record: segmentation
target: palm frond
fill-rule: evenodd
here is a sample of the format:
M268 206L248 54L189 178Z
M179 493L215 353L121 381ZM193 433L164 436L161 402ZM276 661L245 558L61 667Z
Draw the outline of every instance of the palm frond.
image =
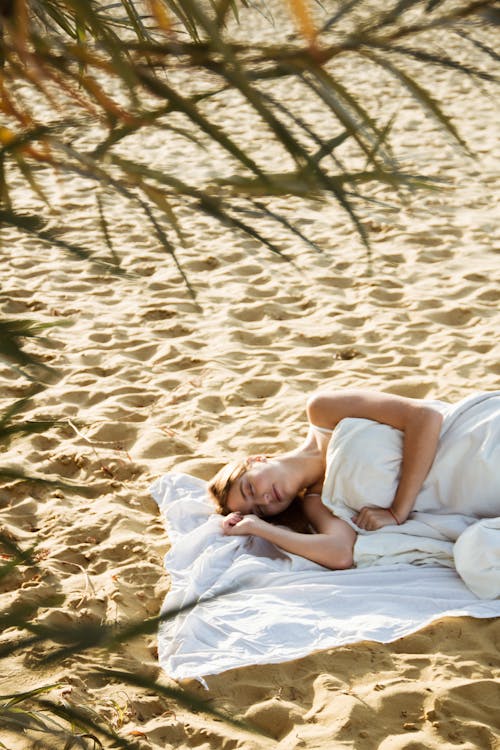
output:
M496 51L490 46L479 40L473 37L465 31L461 30L457 30L455 33L460 37L467 40L482 52L483 52L491 58L496 62L500 61L500 54Z
M324 251L319 246L304 234L296 227L284 217L276 212L271 210L264 204L254 199L251 199L251 204L257 208L259 213L258 215L266 215L273 219L274 221L283 226L290 232L298 237L317 252L321 253ZM240 209L233 207L233 210L240 210L245 213L249 213L248 209L244 207Z
M151 75L148 71L140 71L139 75L141 82L150 92L163 97L169 101L173 109L183 113L206 133L217 142L229 153L246 167L263 178L264 174L262 170L250 156L244 151L218 126L209 121L201 112L191 100L183 96L164 81L159 80Z
M337 12L332 16L324 24L321 28L321 33L325 32L339 23L339 21L343 19L343 17L350 13L355 7L361 4L362 0L348 0L345 2L341 3L341 6Z
M94 257L92 252L72 242L67 241L58 236L56 230L51 230L43 228L45 224L44 220L41 216L29 215L23 215L13 211L0 209L0 223L9 224L24 233L29 234L37 238L44 243L58 247L79 259L93 262L107 270L111 270L117 273L123 273L121 269L116 267L114 263L108 263Z
M386 52L392 52L424 62L459 71L469 76L491 82L498 83L500 79L496 76L492 74L464 64L445 55L441 54L439 55L420 50L399 45L391 45L389 48L384 45L378 45L372 42L371 47L382 49Z
M23 347L23 339L28 338L40 337L41 333L55 326L70 325L70 321L54 321L42 323L37 321L26 319L0 319L0 357L6 360L8 364L43 370L46 375L54 374L54 370L37 356L26 351ZM21 373L30 379L34 379L28 370ZM11 414L9 409L6 417L10 419ZM18 407L13 405L13 415ZM26 222L31 226L37 222ZM35 392L39 385L31 393Z
M203 713L223 721L227 724L250 733L266 737L271 737L264 730L255 728L249 723L236 720L228 714L219 711L213 708L205 701L203 701L187 691L165 685L142 675L114 669L100 668L96 673L104 676L110 679L115 679L125 683L153 691L157 694L173 700L178 704L187 708L191 711Z
M360 53L381 67L385 69L402 82L408 90L414 97L454 139L469 155L473 155L467 144L462 138L450 117L445 114L437 102L428 91L413 78L401 68L395 65L386 58L367 50L362 50Z
M30 690L17 693L13 693L2 695L0 695L0 702L6 701L1 708L10 708L26 700L43 694L51 691L62 686L60 683L54 683Z
M490 83L497 80L492 71L463 63L450 52L436 53L426 45L424 34L440 28L443 34L467 34L462 22L480 17L483 23L495 23L495 0L460 0L452 5L430 0L393 0L380 11L359 0L344 0L326 21L314 28L303 0L297 0L294 14L307 44L276 43L271 45L230 39L225 32L229 13L239 18L236 0L214 0L206 6L196 0L150 0L143 6L124 0L105 5L86 0L49 0L44 3L22 0L23 16L6 15L0 47L5 62L1 86L6 111L18 124L17 131L6 130L0 149L0 187L5 221L22 228L12 204L6 164L15 166L33 191L43 202L47 199L31 163L42 163L63 173L80 174L140 204L161 243L183 275L176 246L165 229L162 218L173 228L176 243L183 244L183 231L171 200L174 194L191 210L204 210L223 223L234 225L275 251L280 249L236 216L245 214L245 206L226 203L222 182L215 180L194 191L162 190L162 181L142 178L117 162L115 147L146 127L165 128L201 145L207 141L216 142L237 165L233 188L254 176L253 188L270 197L289 186L297 195L330 194L348 214L367 248L370 240L358 214L358 201L370 198L354 194L344 179L335 179L352 171L335 152L342 139L330 133L318 136L299 110L277 94L271 95L259 87L259 81L286 78L303 81L327 107L345 135L361 151L376 180L388 183L388 172L394 173L393 186L401 185L397 156L391 151L390 126L380 126L352 85L343 84L335 73L334 58L348 54L359 64L370 58L400 82L462 148L472 151L436 98L395 60L395 56L410 58L422 66L437 65ZM278 183L259 162L253 144L243 146L229 128L220 125L207 114L200 102L228 90L236 91L250 105L274 141L295 164ZM86 153L65 136L68 124L63 99L71 104L79 128L91 114L108 132ZM20 79L47 99L55 114L56 126L39 123L25 100L15 101L12 93ZM92 254L41 225L29 228L24 221L24 230L82 259L96 261ZM185 90L167 72L171 70L203 71L212 78L201 94ZM112 261L101 266L118 272L118 256L112 243L103 200L98 198L98 221ZM471 42L491 60L497 53L486 44L475 39ZM271 210L278 223L299 238L302 234ZM332 176L322 159L330 156L338 173ZM190 125L182 128L174 118L181 114ZM241 193L251 213L259 208ZM195 286L184 278L192 295Z

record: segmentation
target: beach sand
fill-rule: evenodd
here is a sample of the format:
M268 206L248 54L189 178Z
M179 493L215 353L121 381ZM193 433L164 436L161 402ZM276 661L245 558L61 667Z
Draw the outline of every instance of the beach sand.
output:
M346 58L337 69L383 122L397 110L393 136L395 148L417 171L448 180L442 192L420 192L396 212L364 203L359 210L371 231L372 251L369 257L350 221L334 201L276 199L269 204L289 218L322 249L318 252L268 219L259 224L293 262L274 256L263 245L200 214L179 210L187 241L177 256L198 297L195 304L171 257L161 248L139 208L111 194L104 198L113 244L128 276L112 276L95 263L77 260L58 247L8 229L3 230L0 310L4 317L66 322L29 347L58 371L57 379L26 406L28 419L59 418L65 424L44 434L19 436L3 450L1 463L45 475L56 475L91 487L91 496L18 482L5 483L0 492L2 527L25 548L37 543L38 571L23 567L2 582L1 606L36 602L40 624L124 622L157 614L169 584L162 560L170 544L148 487L155 478L173 469L208 479L227 457L292 448L306 432L305 399L316 387L366 387L409 396L456 400L474 391L500 388L499 113L493 85L473 82L456 72L412 65L454 119L476 157L466 157L403 90L370 67ZM94 673L102 664L171 681L157 669L155 634L140 637L111 653L95 650L40 667L45 647L34 644L1 661L0 694L55 684L48 697L75 706L87 706L124 736L149 749L354 748L358 750L468 750L500 747L499 622L459 618L442 620L391 644L361 643L317 653L291 663L240 669L208 679L209 692L196 683L186 685L203 701L263 730L267 736L257 736L139 688ZM62 237L92 250L99 258L110 258L99 224L94 185L82 178L58 174L48 185L55 225L64 227ZM198 148L177 136L152 131L126 143L122 151L200 183L210 172L231 172L217 147ZM260 161L280 167L282 157L235 96L226 93L206 108L245 143L253 139ZM0 368L2 406L27 393L27 381L3 364ZM12 176L15 204L26 213L39 205L17 173ZM460 55L471 64L479 64L480 52L464 42ZM327 133L323 110L310 105L308 117ZM4 735L9 750L33 747L31 742ZM304 95L298 86L287 82L290 103ZM253 14L256 29L272 38L261 15ZM369 194L388 200L388 192L378 187ZM96 136L91 129L81 139L90 146ZM1 642L16 636L12 629L2 633Z

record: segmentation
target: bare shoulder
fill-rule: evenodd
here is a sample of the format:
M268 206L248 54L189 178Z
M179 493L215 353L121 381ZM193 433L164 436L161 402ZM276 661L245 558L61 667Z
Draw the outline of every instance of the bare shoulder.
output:
M323 427L333 429L342 419L350 417L370 419L400 429L404 429L410 420L420 414L436 414L436 420L440 417L439 413L423 400L411 398L394 394L362 389L344 389L339 391L320 390L312 394L307 403L307 413L310 423Z

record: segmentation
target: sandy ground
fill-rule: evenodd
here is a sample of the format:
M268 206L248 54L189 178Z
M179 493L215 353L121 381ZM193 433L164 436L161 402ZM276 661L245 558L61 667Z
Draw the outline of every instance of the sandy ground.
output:
M393 136L396 150L420 171L449 180L446 191L421 193L396 213L368 204L360 210L372 233L371 261L346 215L332 202L276 200L271 204L294 220L323 250L318 253L270 221L260 224L294 262L283 261L252 240L205 217L180 210L188 244L178 256L198 296L195 305L171 259L158 244L139 209L114 196L106 197L113 244L129 276L110 276L95 264L75 260L59 248L5 229L1 251L1 313L5 316L70 322L33 347L59 374L54 383L27 406L28 418L59 417L66 424L43 435L19 437L2 450L2 463L91 485L91 497L19 483L4 484L0 492L2 526L25 547L37 541L40 572L23 569L2 582L2 609L14 602L36 602L40 623L120 621L157 614L169 582L161 561L170 544L147 488L152 480L172 468L206 478L230 455L291 448L305 432L305 397L318 386L376 388L405 395L455 400L475 390L500 388L498 196L500 155L497 110L492 86L473 83L454 72L429 68L425 78L477 155L475 160L461 154L407 95L376 70L347 59L339 69L382 120L398 110ZM362 643L312 655L292 663L236 670L208 680L210 692L190 686L203 700L264 730L270 737L259 737L178 706L147 691L94 675L100 663L159 677L154 635L141 637L110 655L91 651L42 669L38 663L45 650L35 645L1 661L0 694L57 683L50 696L73 705L86 705L142 748L356 748L360 750L469 750L499 747L499 623L464 618L437 622L418 633L388 645ZM82 179L59 176L48 185L55 224L64 226L64 239L78 242L104 258L108 253L99 226L94 186ZM176 137L152 132L129 142L123 151L199 181L213 170L225 174L230 169L215 146L204 151ZM224 122L245 142L252 138L260 160L279 168L281 158L235 96L207 105L207 114ZM0 368L2 405L26 393L27 383L5 365ZM18 174L12 185L17 207L29 212L38 206ZM312 104L307 114L320 129L329 130L321 109ZM461 54L471 63L478 63L478 51L464 44ZM288 84L290 102L304 95L297 86ZM32 746L4 736L10 750ZM91 129L81 137L90 145L95 135ZM256 28L266 27L263 17L255 15ZM1 640L16 635L7 629Z

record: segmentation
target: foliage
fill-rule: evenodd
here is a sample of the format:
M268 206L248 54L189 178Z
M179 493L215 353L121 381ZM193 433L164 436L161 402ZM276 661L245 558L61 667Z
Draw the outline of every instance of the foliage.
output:
M138 743L122 735L98 713L88 706L80 706L52 694L63 689L65 684L50 683L31 689L0 696L0 728L10 734L17 734L29 739L38 750L72 749L93 750L105 747L138 750ZM40 602L20 595L0 613L0 633L5 634L0 643L0 662L33 646L43 651L37 666L47 666L71 656L81 656L85 651L99 649L101 654L111 652L143 634L156 632L160 622L183 613L188 607L120 626L104 622L67 625L42 624L36 620ZM41 433L65 423L59 420L22 420L22 415L32 398L48 384L36 379L40 372L55 376L36 355L26 353L24 339L39 337L50 325L28 320L0 320L1 343L0 354L12 367L20 367L20 373L31 382L28 395L14 402L0 415L0 446L22 433ZM247 732L256 732L251 726L237 721L218 711L184 690L166 685L148 675L109 669L103 666L94 675L149 690L194 712L200 712L231 724ZM35 547L23 549L9 532L0 529L0 584L11 589L17 573L26 573L28 578L41 578L44 572ZM36 482L88 496L91 488L40 476L27 476L17 469L0 465L0 479ZM48 607L56 603L45 597L44 606ZM0 740L0 748L5 747Z
M36 622L36 615L39 604L32 602L14 604L0 614L0 625L2 633L11 627L16 634L3 639L0 645L0 660L34 646L44 651L37 663L42 667L72 656L79 656L91 649L99 649L104 664L106 651L114 651L122 645L143 634L156 632L159 624L188 610L189 606L136 622L129 622L122 626L106 623L79 623L61 626ZM87 706L78 706L68 701L45 698L45 694L61 689L65 685L53 683L30 690L0 696L0 726L9 731L30 737L38 737L39 747L54 750L54 747L75 748L103 747L103 740L110 742L109 746L133 750L138 744L121 736L94 711ZM234 720L229 716L212 708L204 701L182 689L166 685L148 675L107 668L103 665L92 674L154 692L194 712L200 712L226 722L247 732L255 733L251 725ZM0 567L0 581L7 580L15 569L29 568L32 574L42 572L35 549L23 550L9 534L0 532L0 548L2 560Z
M41 334L48 329L61 323L42 323L27 319L5 319L0 317L0 357L17 373L28 382L26 395L10 404L0 415L0 444L4 444L22 434L43 433L52 428L63 426L64 422L58 419L28 420L22 418L23 411L30 405L34 396L43 390L57 374L40 357L26 349L26 339L44 340ZM33 481L55 487L63 487L67 489L77 489L84 494L88 491L86 487L74 487L55 478L50 479L39 476L27 476L18 468L0 464L0 479Z
M109 271L120 272L120 256L112 244L105 199L114 192L140 207L160 243L170 255L194 297L194 291L183 270L176 250L184 243L180 208L204 213L259 240L273 252L285 257L275 242L259 230L256 218L270 217L305 242L315 245L272 207L272 196L333 198L350 217L365 245L370 241L359 211L360 200L370 200L369 185L381 182L397 197L401 190L432 185L431 181L404 168L389 143L394 117L378 123L352 84L346 85L337 73L337 62L348 56L354 66L375 65L400 82L459 148L467 151L475 145L466 143L432 91L414 76L409 62L452 69L476 81L496 81L487 64L499 56L478 34L482 27L500 23L495 0L395 0L375 6L362 0L347 0L313 10L305 0L289 2L297 30L296 38L256 43L245 36L244 17L250 3L233 0L158 0L102 2L95 0L0 0L0 97L3 120L0 124L0 223L85 260L96 260L88 249L65 239L45 224L50 202L46 189L47 174L80 175L96 184L96 210L110 257L96 261ZM134 746L93 712L45 697L59 686L53 684L0 697L0 725L12 732L39 736L39 747L89 748ZM107 624L56 628L36 621L38 604L17 604L0 613L1 632L0 660L33 645L44 647L44 664L92 649L111 650L141 634L155 631L159 617L118 629ZM1 318L0 323L0 355L27 383L25 395L8 406L0 416L0 443L63 425L60 420L22 420L23 411L56 373L26 346L26 341L42 335L50 324ZM181 174L134 160L126 150L128 142L153 127L170 138L200 145L215 144L227 155L233 174L194 184ZM210 103L223 101L233 91L255 116L283 156L284 169L274 171L261 162L255 142L243 143L211 114ZM154 691L168 699L230 721L182 691L171 689L146 676L102 668L104 676ZM328 113L329 127L321 134L307 122L307 113L285 100L279 82L298 81ZM22 550L8 534L1 532L0 580L4 583L20 569L39 570L35 549ZM442 42L434 48L429 40L434 31L476 47L486 63L480 68L472 67L453 57ZM12 184L14 175L29 187L41 206L36 215L16 205ZM3 466L0 476L11 481L28 479L68 487L56 478L28 477L12 467ZM344 162L345 145L353 145L356 167ZM92 127L94 144L90 149L81 134ZM241 13L243 26L239 34L232 33ZM72 490L84 494L86 488L72 486Z
M14 208L9 186L11 170L17 169L43 204L48 202L41 177L44 167L89 178L97 185L98 216L110 253L109 267L119 267L119 257L112 245L105 210L105 195L113 190L140 206L160 243L172 257L193 294L177 256L177 245L185 242L177 211L184 206L200 211L259 240L275 253L283 254L274 241L260 232L255 217L270 216L307 241L286 219L270 209L264 199L278 195L333 197L352 219L365 245L370 241L357 207L367 184L381 182L394 191L428 185L430 181L401 167L388 142L394 120L378 123L356 92L354 84L348 87L335 72L338 59L349 56L355 66L376 65L398 80L461 148L468 147L432 92L409 72L406 62L417 61L424 67L446 66L477 80L496 81L487 64L498 55L475 34L478 27L498 21L494 0L464 0L454 3L438 0L397 0L377 6L361 0L345 0L322 15L305 0L294 0L290 7L298 30L294 41L278 39L275 44L257 43L246 37L244 25L236 39L231 30L249 5L232 0L203 3L198 0L123 0L109 4L95 0L4 0L0 58L3 64L0 86L5 123L0 129L0 192L4 222L35 234L43 241L59 241L43 227L43 209L38 217L26 217ZM165 135L201 144L216 143L226 153L235 174L196 185L172 170L156 169L123 155L128 140L149 128L161 129ZM207 102L223 102L227 91L235 91L256 116L290 165L281 172L272 171L260 162L255 142L244 145L209 113ZM327 135L316 132L297 105L291 105L281 93L269 93L269 83L295 79L322 104L331 122ZM428 34L437 31L450 39L455 35L481 49L486 64L480 69L465 64L447 52L447 45L431 46ZM366 165L353 169L340 157L343 142L352 142ZM98 123L94 148L81 146L76 136ZM84 248L59 240L60 246L81 258L90 256Z

